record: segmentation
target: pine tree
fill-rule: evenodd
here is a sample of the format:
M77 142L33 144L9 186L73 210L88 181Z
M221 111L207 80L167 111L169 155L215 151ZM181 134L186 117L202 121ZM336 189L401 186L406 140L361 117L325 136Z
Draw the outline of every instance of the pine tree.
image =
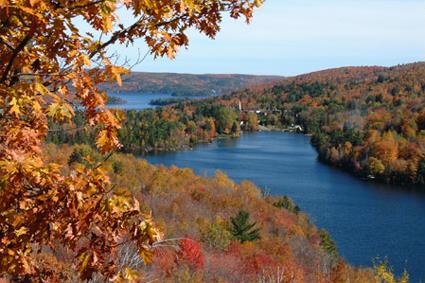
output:
M260 239L260 229L255 227L257 224L256 222L250 223L249 224L249 220L250 214L244 210L240 210L236 216L231 218L231 222L232 226L231 231L232 235L242 243L246 242L247 241L254 241Z
M323 229L322 228L319 232L319 233L321 240L321 244L324 250L330 255L335 258L339 257L338 256L338 253L335 242L333 240L327 231Z

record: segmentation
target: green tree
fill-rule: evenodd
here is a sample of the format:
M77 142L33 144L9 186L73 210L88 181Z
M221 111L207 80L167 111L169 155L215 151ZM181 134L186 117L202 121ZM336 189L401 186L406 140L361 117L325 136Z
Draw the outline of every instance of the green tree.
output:
M202 233L202 241L207 244L210 247L222 250L225 250L229 245L231 241L232 237L232 235L226 228L222 223L218 222L219 223L213 223L209 225L206 231Z
M330 255L335 258L339 257L338 256L338 254L335 242L333 240L327 231L323 229L322 228L319 232L319 235L321 239L321 244L324 250Z
M374 262L374 271L375 279L377 283L408 283L409 281L409 275L405 270L403 273L398 279L394 274L392 268L389 266L387 258L382 261Z
M278 208L282 208L286 209L291 212L298 214L300 212L300 208L295 203L292 199L286 196L282 196L277 202L273 203L274 206Z
M425 159L424 159L419 162L419 164L417 174L417 183L421 184L425 184Z
M83 144L82 145L78 145L76 146L71 154L68 159L68 164L70 165L74 163L80 163L86 165L88 165L87 158L91 157L93 153L92 149L90 146Z
M218 110L216 115L217 125L217 131L221 134L229 134L232 128L233 124L237 119L238 115L237 114L234 110L221 106Z
M385 166L383 165L382 161L376 158L372 157L370 157L369 160L369 171L371 174L378 175L383 174L385 170Z
M269 114L266 118L267 125L270 125L275 126L279 124L279 117L277 115L273 114Z
M112 168L114 173L117 174L122 174L122 173L124 170L124 166L122 162L118 160L116 160L112 162Z
M245 129L249 131L254 131L258 130L258 118L255 112L249 112L247 117L247 121L246 124Z
M231 222L232 226L231 231L232 235L242 243L249 241L253 241L257 240L261 238L260 233L260 228L256 228L257 223L255 222L249 223L250 214L244 210L240 210L236 216L231 218Z

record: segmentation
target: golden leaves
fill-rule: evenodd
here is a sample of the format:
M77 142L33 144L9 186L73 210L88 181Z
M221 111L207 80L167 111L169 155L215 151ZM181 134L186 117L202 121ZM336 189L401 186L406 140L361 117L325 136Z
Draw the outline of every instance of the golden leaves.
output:
M139 282L140 278L140 274L135 270L131 268L127 267L124 267L117 275L117 276L112 279L112 282L119 283L138 282Z
M140 256L145 264L148 265L152 263L153 253L149 250L141 249L139 253Z
M92 273L94 257L92 253L89 251L84 251L78 256L79 262L79 266L78 270L81 275L82 273L82 279L87 279L91 278L91 273Z
M107 200L107 208L110 213L114 213L117 214L122 213L131 209L138 211L138 207L136 210L133 206L133 199L130 195L123 193L125 194L115 194Z
M29 230L25 227L22 227L17 230L15 230L15 234L19 237L27 233L28 231Z
M78 61L81 66L82 66L86 65L85 66L89 67L91 66L91 62L89 56L88 56L84 54L80 54L79 58L78 56Z
M72 108L69 104L63 103L65 104L58 103L54 103L50 104L47 109L47 115L53 119L55 121L60 121L69 120L74 116L74 112Z
M29 2L31 6L35 6L39 1L40 3L40 0L29 0Z
M265 0L254 0L254 3L253 3L256 8L257 8L261 7L264 3Z
M406 271L398 278L396 278L391 269L388 265L388 261L384 261L377 264L374 268L374 274L376 282L391 283L408 283L409 281L409 276L407 272Z
M18 101L16 97L13 97L9 103L10 109L9 108L9 113L17 117L18 116L21 114L20 107L18 103Z
M82 0L70 2L62 0L56 1L54 6L48 1L36 0L14 1L12 10L10 0L0 0L0 8L9 20L1 31L0 37L4 43L1 48L0 57L4 64L0 65L0 101L5 107L0 118L0 205L0 232L2 236L0 248L0 274L31 277L39 266L31 259L32 248L59 245L78 254L79 271L82 278L89 278L94 271L102 272L111 278L118 273L114 253L122 238L126 237L136 244L145 263L150 262L152 245L162 237L150 217L139 212L139 204L129 195L116 193L109 182L109 178L99 165L87 160L88 166L80 165L68 169L44 160L40 149L45 140L50 120L61 124L71 121L75 113L71 104L78 103L90 125L99 130L95 143L102 153L111 152L121 146L117 136L122 113L108 111L104 104L107 96L96 87L100 83L115 80L120 86L126 70L113 64L108 56L107 47L113 43L131 44L138 38L144 38L153 55L174 58L180 47L188 45L187 30L193 27L211 38L218 32L222 12L231 11L232 16L243 15L250 17L253 4L259 4L258 0L225 1L221 0L162 0L123 0L125 8L139 16L131 26L118 25L115 13L120 1L111 0L103 1ZM93 32L85 37L74 23L77 18L85 22L91 29L109 34L104 38L94 38ZM126 280L137 280L137 275L129 269L123 271L122 277ZM102 254L112 255L107 261L102 259Z
M119 148L121 145L118 139L116 132L116 130L112 129L104 129L99 132L96 139L96 146L102 151L100 152L106 153L111 151L116 148Z
M121 86L122 86L122 82L121 75L129 73L128 72L128 70L122 67L115 66L111 65L107 65L105 68L105 72L107 76L111 79L115 79L118 85Z
M0 8L7 7L9 4L9 0L0 0Z

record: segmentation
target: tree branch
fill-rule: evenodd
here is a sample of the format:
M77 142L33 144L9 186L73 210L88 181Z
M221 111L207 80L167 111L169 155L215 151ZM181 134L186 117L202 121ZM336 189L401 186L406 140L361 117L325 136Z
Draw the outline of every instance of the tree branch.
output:
M1 44L2 43L11 50L13 51L14 50L13 46L12 46L1 38L0 39Z
M3 73L1 80L0 78L0 83L4 83L7 79L7 78L15 60L19 53L20 52L23 50L30 40L31 40L35 30L33 29L30 30L30 31L24 38L20 43L15 49L9 62L4 72Z

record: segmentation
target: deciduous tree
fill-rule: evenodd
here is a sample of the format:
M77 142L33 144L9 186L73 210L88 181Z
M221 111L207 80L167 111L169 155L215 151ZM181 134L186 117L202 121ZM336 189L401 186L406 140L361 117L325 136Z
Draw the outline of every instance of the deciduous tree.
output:
M59 165L44 162L42 156L42 145L49 130L48 119L59 123L70 122L74 114L73 103L81 104L90 127L97 129L96 145L104 155L121 146L117 136L121 118L119 113L108 111L105 106L106 95L97 88L98 83L115 80L121 85L121 75L127 72L126 68L114 65L108 54L108 47L114 44L132 45L137 38L143 38L154 57L163 56L174 58L179 47L188 45L187 31L192 28L212 38L218 32L223 13L228 12L233 19L242 16L248 21L252 15L254 7L260 5L261 0L163 0L159 1L119 0L2 0L0 6L0 134L0 276L5 274L40 282L42 271L31 255L44 247L54 249L59 245L66 246L75 256L75 265L81 278L88 279L97 271L110 278L118 273L115 257L117 248L124 242L134 242L145 262L149 262L152 245L161 238L150 217L141 213L138 202L123 191L119 192L114 189L100 163L89 167L78 166L65 176ZM134 16L134 22L126 26L120 22L117 12L118 6ZM89 29L86 33L76 23L82 21ZM125 268L125 274L133 273Z

